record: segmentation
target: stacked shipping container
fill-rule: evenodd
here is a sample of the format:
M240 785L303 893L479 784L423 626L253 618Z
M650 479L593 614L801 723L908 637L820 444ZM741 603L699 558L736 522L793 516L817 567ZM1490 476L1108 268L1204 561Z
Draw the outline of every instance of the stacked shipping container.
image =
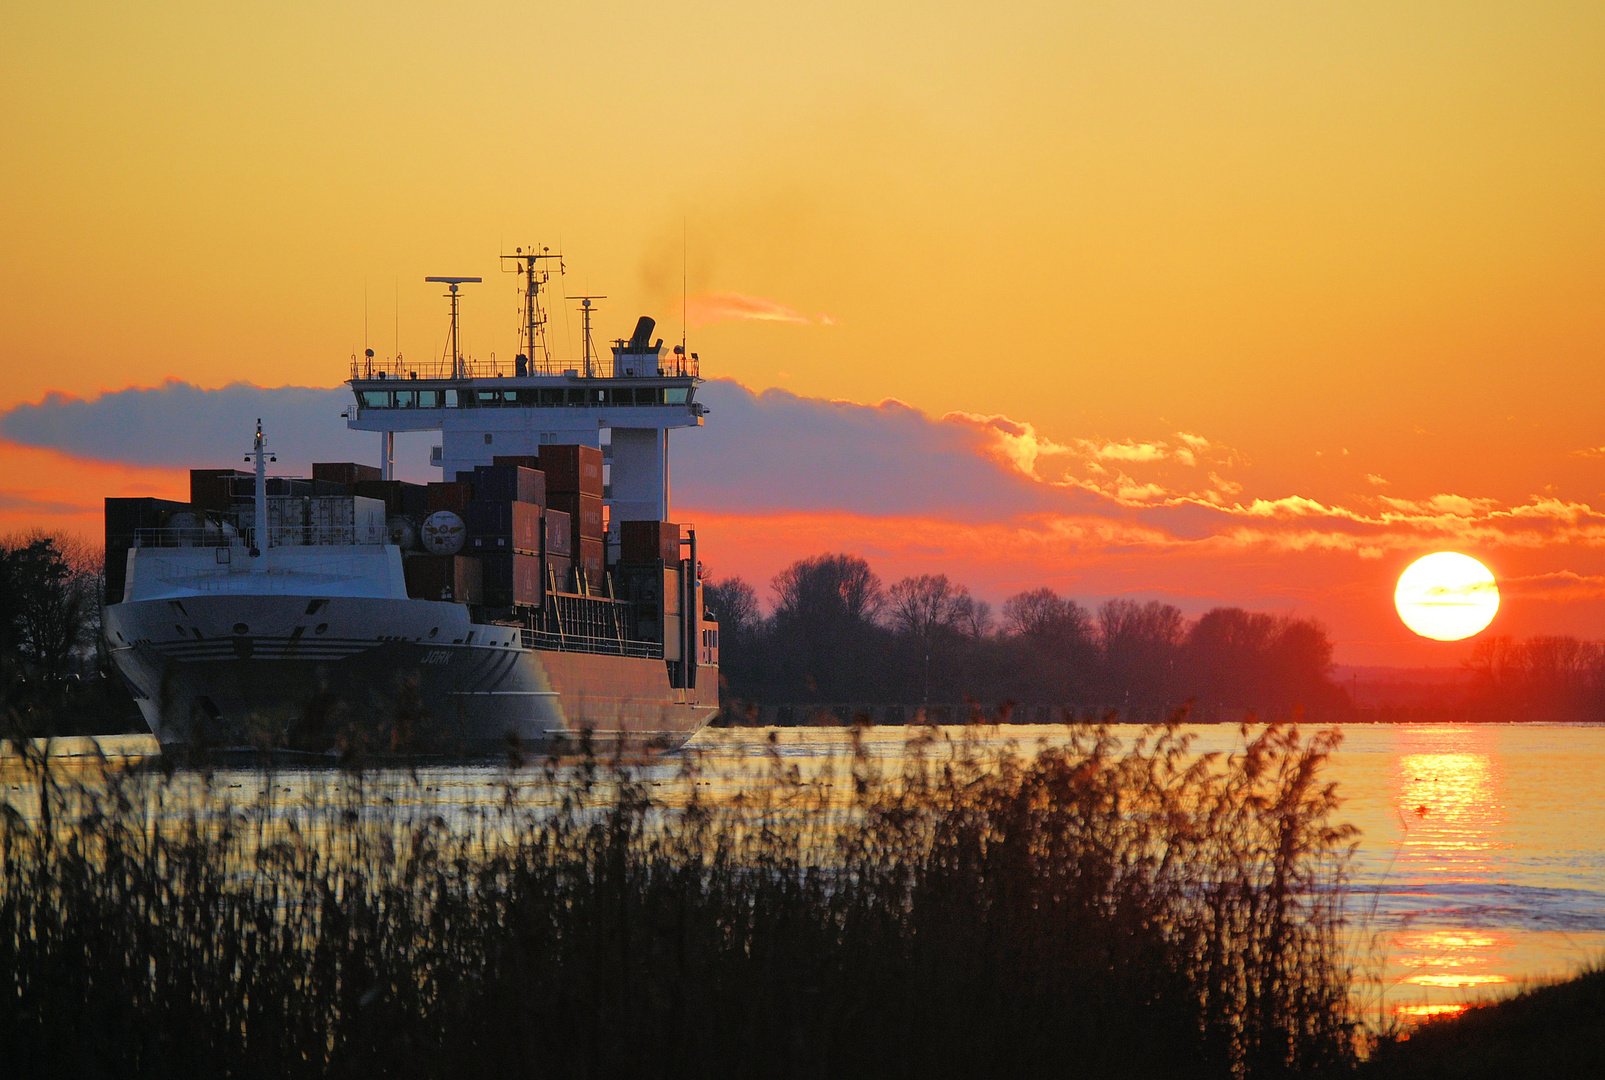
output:
M576 571L583 571L588 587L600 587L605 575L602 454L600 450L587 446L550 444L541 447L539 462L546 479L548 504L550 508L568 516L571 536L570 546Z
M467 507L467 521L471 547L483 563L483 603L491 607L540 606L545 594L545 576L542 565L541 520L545 491L545 477L540 471L520 464L495 464L476 468L472 474L458 473L459 483L471 485L473 500Z

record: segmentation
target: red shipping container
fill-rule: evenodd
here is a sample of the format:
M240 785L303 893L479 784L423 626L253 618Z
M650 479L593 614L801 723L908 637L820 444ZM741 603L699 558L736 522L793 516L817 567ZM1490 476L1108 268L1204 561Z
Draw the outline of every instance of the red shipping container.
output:
M603 500L598 496L561 492L548 494L549 507L570 515L572 532L577 542L581 538L600 540L604 537Z
M229 510L236 495L254 495L254 474L233 469L191 469L190 474L190 502L198 509L221 511Z
M484 604L489 607L540 606L544 595L544 577L541 559L537 556L512 553L504 554L482 554Z
M483 603L481 560L476 557L460 555L438 555L418 553L407 555L403 562L405 583L409 597L437 601L443 600L474 604Z
M510 502L515 501L541 505L545 503L546 488L544 472L520 466L493 465L476 467L473 477L477 499L487 502Z
M546 475L548 493L581 493L601 498L603 494L603 457L600 449L574 444L551 444L540 447L540 468Z
M507 550L539 555L541 549L541 509L538 505L522 502L495 502L477 501L469 505L466 521L472 546L477 550Z
M449 510L466 517L469 505L473 500L473 491L472 484L459 482L432 482L427 485L428 489L428 512L432 513L443 510Z
M567 557L572 555L574 540L570 515L565 512L548 508L544 514L545 541L543 550L548 554Z
M621 561L627 563L648 563L660 560L675 564L680 559L680 529L678 524L668 522L648 521L622 521L621 526Z
M353 494L360 496L384 501L387 515L405 514L406 510L405 488L409 486L400 481L366 480L355 482Z
M356 463L343 462L339 463L312 463L312 479L348 485L366 482L377 482L382 480L383 474L380 468Z

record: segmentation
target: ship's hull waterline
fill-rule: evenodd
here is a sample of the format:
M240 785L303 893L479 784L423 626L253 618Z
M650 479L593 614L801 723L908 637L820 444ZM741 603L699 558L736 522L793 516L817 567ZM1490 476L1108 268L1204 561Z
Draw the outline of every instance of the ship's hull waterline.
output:
M523 648L516 627L471 623L464 605L413 599L352 597L310 602L306 596L237 595L123 602L105 608L105 627L113 661L134 691L146 721L165 749L474 756L576 749L675 750L717 713L717 686L674 689L661 659Z

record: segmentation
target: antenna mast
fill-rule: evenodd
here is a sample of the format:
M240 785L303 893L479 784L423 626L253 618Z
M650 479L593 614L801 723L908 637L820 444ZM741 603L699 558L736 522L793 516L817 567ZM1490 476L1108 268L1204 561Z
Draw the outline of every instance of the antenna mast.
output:
M587 295L585 296L569 296L565 299L582 301L581 311L583 318L583 354L586 377L593 377L593 358L596 353L591 331L591 316L594 310L592 301L607 298L605 295Z
M449 285L448 296L451 302L449 351L452 359L452 379L466 378L466 373L460 348L459 327L459 285L465 283L479 283L483 279L476 277L456 277L433 276L424 278L425 282L444 283Z
M545 329L547 317L539 298L539 289L549 281L550 271L536 266L539 260L558 260L560 275L562 271L561 254L549 254L549 248L531 246L527 254L523 248L515 248L515 255L501 255L502 261L514 260L514 268L510 272L504 265L504 272L522 273L525 277L523 324L521 328L527 358L533 369L538 349L542 360L549 363L551 356Z

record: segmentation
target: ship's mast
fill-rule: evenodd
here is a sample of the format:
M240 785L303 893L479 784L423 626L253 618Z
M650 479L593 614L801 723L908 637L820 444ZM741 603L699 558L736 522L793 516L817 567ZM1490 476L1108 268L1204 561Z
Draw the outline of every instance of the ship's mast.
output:
M266 453L262 422L258 417L253 449L246 457L247 461L255 460L254 511L254 527L250 555L256 559L271 543L271 533L267 522L266 462L277 459ZM261 564L252 564L259 568Z
M595 309L591 301L608 298L604 295L587 295L583 296L567 296L567 300L582 300L583 334L583 356L586 377L594 377L593 360L596 353L591 331L591 317Z
M460 379L466 377L460 345L459 330L459 285L465 283L479 283L483 279L476 277L456 277L432 276L424 278L426 282L445 283L449 286L448 296L451 302L449 351L452 359L452 379Z
M550 351L545 332L546 314L539 298L539 289L549 281L549 271L536 266L539 260L558 260L559 273L564 272L560 254L550 254L548 248L531 246L527 254L522 247L516 248L513 255L501 255L502 261L515 260L514 272L525 275L523 324L521 331L524 338L525 354L533 368L538 350L541 359L549 364Z

